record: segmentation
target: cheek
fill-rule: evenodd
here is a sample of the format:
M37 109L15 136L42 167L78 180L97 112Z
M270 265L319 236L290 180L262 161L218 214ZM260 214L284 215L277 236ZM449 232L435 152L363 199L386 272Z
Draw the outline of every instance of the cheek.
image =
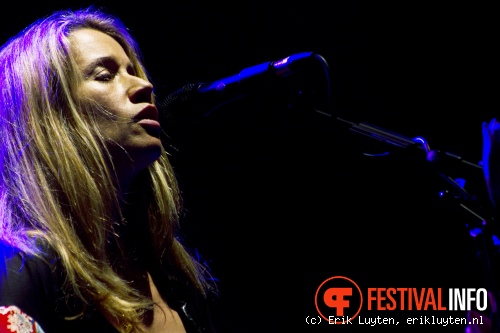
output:
M118 115L120 108L119 108L121 104L120 93L110 85L100 83L96 82L91 82L83 85L79 90L79 96L83 99L93 104L99 109L102 109L110 113Z
M123 144L124 139L127 135L128 129L128 124L118 121L115 119L110 119L110 117L105 117L107 118L102 118L98 121L99 131L106 141L117 142L115 143Z

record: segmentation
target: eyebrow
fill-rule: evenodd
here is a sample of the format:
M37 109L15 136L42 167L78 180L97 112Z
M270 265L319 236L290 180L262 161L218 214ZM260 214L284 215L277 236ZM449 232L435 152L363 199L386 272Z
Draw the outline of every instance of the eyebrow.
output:
M104 57L100 57L93 60L83 68L83 74L86 76L91 75L95 69L95 68L100 66L104 67L108 67L111 65L116 65L118 68L118 62L115 57L111 56L102 56ZM129 61L126 65L127 68L130 67L135 70L135 67L132 62Z
M93 60L83 68L83 72L86 76L92 74L93 70L97 67L102 66L106 66L106 64L112 63L116 63L116 61L110 56L107 56L103 57L97 58Z

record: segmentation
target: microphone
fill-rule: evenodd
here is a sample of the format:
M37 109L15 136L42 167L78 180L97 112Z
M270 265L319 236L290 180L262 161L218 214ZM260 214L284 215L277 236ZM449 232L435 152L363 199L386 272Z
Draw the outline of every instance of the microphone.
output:
M168 111L173 112L180 107L194 107L206 116L216 109L226 104L230 103L248 95L260 93L268 93L270 89L279 79L284 78L296 72L310 62L316 55L311 52L304 52L291 55L281 60L266 62L243 69L237 74L207 83L189 83L168 95L160 106Z

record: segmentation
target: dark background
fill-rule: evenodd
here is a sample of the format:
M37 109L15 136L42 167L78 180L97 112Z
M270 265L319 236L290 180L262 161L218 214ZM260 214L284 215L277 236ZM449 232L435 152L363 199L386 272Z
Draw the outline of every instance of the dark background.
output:
M478 288L487 286L468 227L482 220L457 205L461 202L485 218L490 218L480 169L460 163L430 164L421 149L400 148L352 132L336 118L373 124L404 137L424 137L433 149L452 152L477 165L481 157L481 123L495 116L498 109L498 22L494 6L473 2L449 3L434 1L308 1L300 2L250 1L183 1L160 2L86 1L17 2L3 5L0 33L3 42L36 19L57 9L86 7L90 3L120 17L137 38L160 99L189 82L208 82L238 73L244 68L307 51L322 56L328 64L328 73L316 62L269 94L257 94L223 107L210 117L181 117L165 123L165 145L178 175L186 206L182 227L184 241L208 263L219 284L220 332L288 332L290 327L299 332L333 332L331 325L305 325L305 317L317 315L314 305L315 291L326 278L342 275L355 280L361 288L378 287ZM466 179L466 190L479 198L470 202L439 198L442 191L456 192L440 175ZM430 328L434 331L463 332L463 327ZM355 328L351 330L373 332L376 328ZM329 114L329 118L314 111L318 109ZM383 312L370 315L390 316Z

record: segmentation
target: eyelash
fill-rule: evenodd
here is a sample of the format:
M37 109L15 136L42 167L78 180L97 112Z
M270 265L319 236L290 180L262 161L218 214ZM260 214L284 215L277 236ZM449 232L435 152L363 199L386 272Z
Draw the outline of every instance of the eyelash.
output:
M112 80L116 75L116 73L114 73L107 71L103 71L96 75L94 80L107 82Z
M110 81L116 76L117 72L115 72L108 70L104 70L100 72L95 76L95 80L99 81L108 82ZM134 69L129 71L130 74L135 76L137 75Z

